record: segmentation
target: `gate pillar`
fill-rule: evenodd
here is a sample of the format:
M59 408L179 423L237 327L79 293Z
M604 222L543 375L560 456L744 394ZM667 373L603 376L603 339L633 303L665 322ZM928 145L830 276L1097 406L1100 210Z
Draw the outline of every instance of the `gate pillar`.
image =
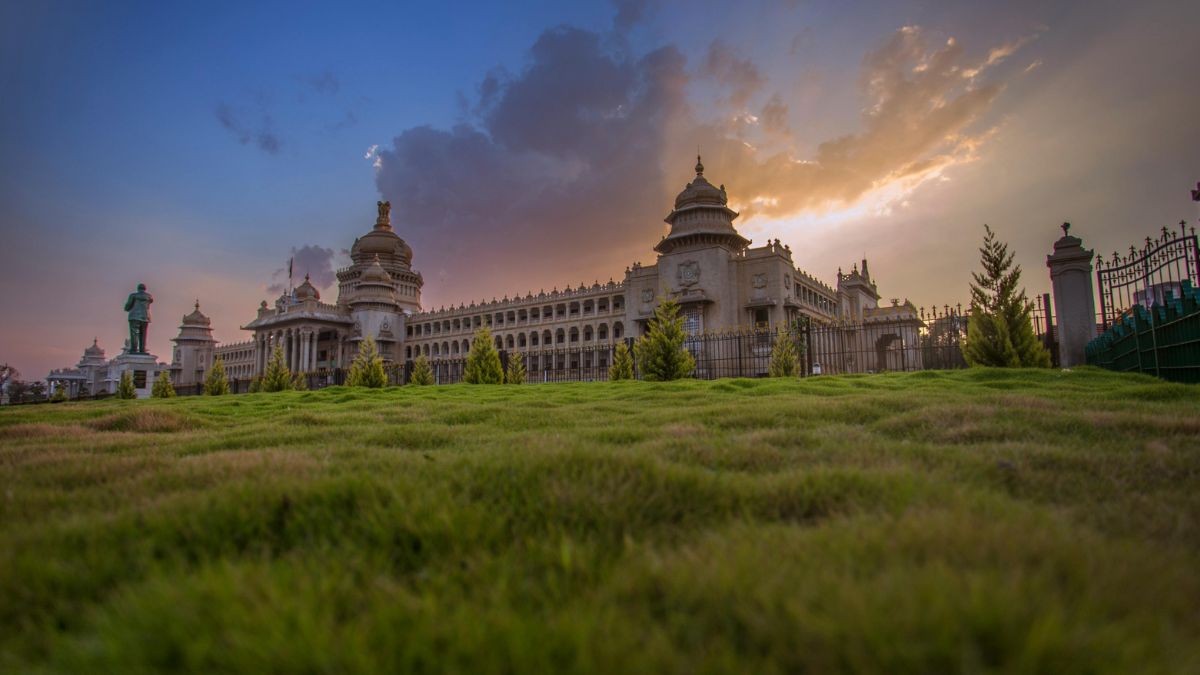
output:
M1094 251L1082 248L1082 240L1069 234L1070 224L1065 222L1062 227L1064 234L1054 245L1053 253L1047 256L1047 265L1050 271L1054 301L1054 309L1058 319L1059 364L1064 368L1086 364L1085 347L1096 335L1096 318L1092 266Z

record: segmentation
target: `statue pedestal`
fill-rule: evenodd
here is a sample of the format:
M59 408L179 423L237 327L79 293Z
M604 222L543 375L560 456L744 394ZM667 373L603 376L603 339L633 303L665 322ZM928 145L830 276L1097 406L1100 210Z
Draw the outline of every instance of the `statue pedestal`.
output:
M108 377L106 381L107 389L111 394L115 394L123 373L129 371L133 380L137 398L146 398L150 397L154 381L160 370L167 370L167 366L159 364L157 356L149 354L139 354L121 353L110 362Z

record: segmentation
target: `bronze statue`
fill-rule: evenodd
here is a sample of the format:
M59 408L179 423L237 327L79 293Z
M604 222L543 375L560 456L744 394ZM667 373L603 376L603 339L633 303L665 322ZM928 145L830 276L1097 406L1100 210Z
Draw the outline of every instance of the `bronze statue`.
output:
M139 283L136 291L129 295L124 308L128 313L130 336L127 352L131 354L147 354L146 347L147 328L151 319L149 308L154 298L147 292L145 284Z
M377 208L378 213L377 222L379 223L390 223L390 207L391 209L390 201L377 201Z

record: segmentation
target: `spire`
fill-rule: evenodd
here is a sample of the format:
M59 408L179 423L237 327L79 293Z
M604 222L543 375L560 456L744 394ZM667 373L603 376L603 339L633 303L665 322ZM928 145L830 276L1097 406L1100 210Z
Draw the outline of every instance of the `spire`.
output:
M868 263L864 253L864 257L862 259L862 275L865 279L870 280L868 269Z
M194 304L194 309L195 311L199 311L199 303L198 298L196 298Z
M702 163L700 153L697 156L697 162L695 168L696 174L698 178L703 176L704 167Z

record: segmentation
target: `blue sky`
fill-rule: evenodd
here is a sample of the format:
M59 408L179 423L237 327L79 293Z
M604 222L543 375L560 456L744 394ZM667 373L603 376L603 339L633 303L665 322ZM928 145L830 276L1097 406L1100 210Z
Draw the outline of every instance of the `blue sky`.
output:
M800 265L825 280L866 253L884 294L924 304L962 301L984 221L1016 247L1031 291L1046 290L1043 258L1062 219L1102 251L1122 246L1196 211L1185 191L1198 178L1197 14L1184 2L1019 2L621 2L609 2L417 3L8 3L0 16L0 235L6 255L0 270L0 361L11 361L30 378L74 361L94 334L113 355L121 346L123 295L144 280L156 297L151 349L165 355L179 320L198 296L222 341L235 340L294 248L331 252L330 265L373 220L375 200L387 197L426 281L427 307L619 276L632 260L649 261L671 198L689 178L694 147L704 148L710 177L729 186L748 236L789 241ZM946 76L928 77L930 62Z

